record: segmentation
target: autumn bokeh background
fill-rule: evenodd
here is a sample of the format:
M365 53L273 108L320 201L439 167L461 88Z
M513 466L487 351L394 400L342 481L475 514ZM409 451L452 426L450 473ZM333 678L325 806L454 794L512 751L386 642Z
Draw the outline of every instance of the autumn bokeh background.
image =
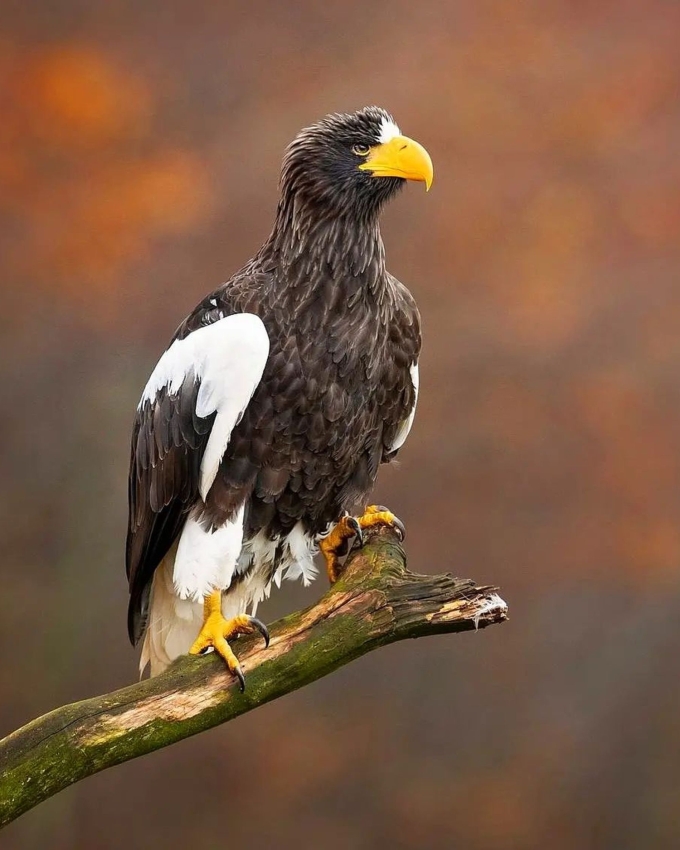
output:
M258 846L265 848L467 848L471 850L680 847L680 275L680 5L660 0L389 2L174 2L21 4L8 0L0 13L0 256L2 299L3 588L0 600L0 725L3 733L52 707L126 684L135 677L136 655L126 642L123 558L129 428L141 387L176 325L193 305L254 253L270 228L281 152L296 130L325 113L379 102L432 153L437 177L430 196L412 185L385 214L384 231L391 270L410 285L422 308L425 342L419 415L399 468L383 470L377 495L407 522L409 563L417 571L453 571L500 587L511 608L510 623L478 634L432 639L382 650L303 690L215 731L87 780L24 816L0 835L0 848L65 850ZM267 619L306 603L324 588L289 588L264 609Z

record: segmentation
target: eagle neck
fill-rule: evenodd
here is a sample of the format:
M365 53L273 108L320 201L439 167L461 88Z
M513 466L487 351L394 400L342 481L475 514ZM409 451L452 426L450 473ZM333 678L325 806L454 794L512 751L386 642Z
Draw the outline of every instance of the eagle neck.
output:
M295 203L295 198L280 202L273 231L261 253L275 264L284 274L287 286L308 290L331 279L336 287L347 289L347 295L378 296L384 287L386 278L384 246L379 228L379 211L355 211L351 214L337 213L322 208L302 206Z

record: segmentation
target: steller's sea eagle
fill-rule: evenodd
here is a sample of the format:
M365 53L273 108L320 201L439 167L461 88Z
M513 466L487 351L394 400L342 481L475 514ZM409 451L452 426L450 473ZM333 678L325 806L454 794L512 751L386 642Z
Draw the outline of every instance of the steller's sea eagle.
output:
M384 205L409 179L431 184L434 167L423 146L401 134L392 117L381 108L367 107L353 114L333 114L299 133L286 151L282 166L279 201L272 233L259 251L240 271L204 299L181 324L144 388L132 430L126 563L130 594L127 626L132 644L144 639L140 665L155 675L181 654L217 650L244 687L243 672L227 640L257 628L268 642L267 627L253 616L259 603L282 578L310 581L315 575L314 554L321 549L331 583L338 577L338 556L361 529L380 522L399 523L387 509L365 505L381 463L394 459L412 427L418 391L418 359L421 342L419 314L410 291L387 271L378 218Z

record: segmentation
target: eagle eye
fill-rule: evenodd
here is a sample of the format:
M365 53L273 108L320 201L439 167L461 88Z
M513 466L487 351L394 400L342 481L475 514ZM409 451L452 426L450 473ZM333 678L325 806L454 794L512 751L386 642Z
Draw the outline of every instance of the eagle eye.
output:
M352 152L358 156L367 156L370 150L368 146L362 145L354 145L352 148Z

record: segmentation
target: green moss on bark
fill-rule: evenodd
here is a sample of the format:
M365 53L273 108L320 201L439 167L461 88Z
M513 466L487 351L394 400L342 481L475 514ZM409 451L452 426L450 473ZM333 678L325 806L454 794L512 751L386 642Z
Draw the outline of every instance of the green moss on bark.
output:
M225 722L326 675L354 659L382 645L409 637L481 627L506 619L506 606L491 588L478 588L471 582L447 576L416 576L406 571L404 552L390 529L372 529L363 550L351 553L343 576L315 606L277 621L270 629L273 644L265 651L254 637L241 638L235 646L247 674L247 691L242 695L220 660L214 656L181 658L162 675L115 692L58 709L34 721L0 742L0 826L5 825L43 800L89 775L161 748Z

